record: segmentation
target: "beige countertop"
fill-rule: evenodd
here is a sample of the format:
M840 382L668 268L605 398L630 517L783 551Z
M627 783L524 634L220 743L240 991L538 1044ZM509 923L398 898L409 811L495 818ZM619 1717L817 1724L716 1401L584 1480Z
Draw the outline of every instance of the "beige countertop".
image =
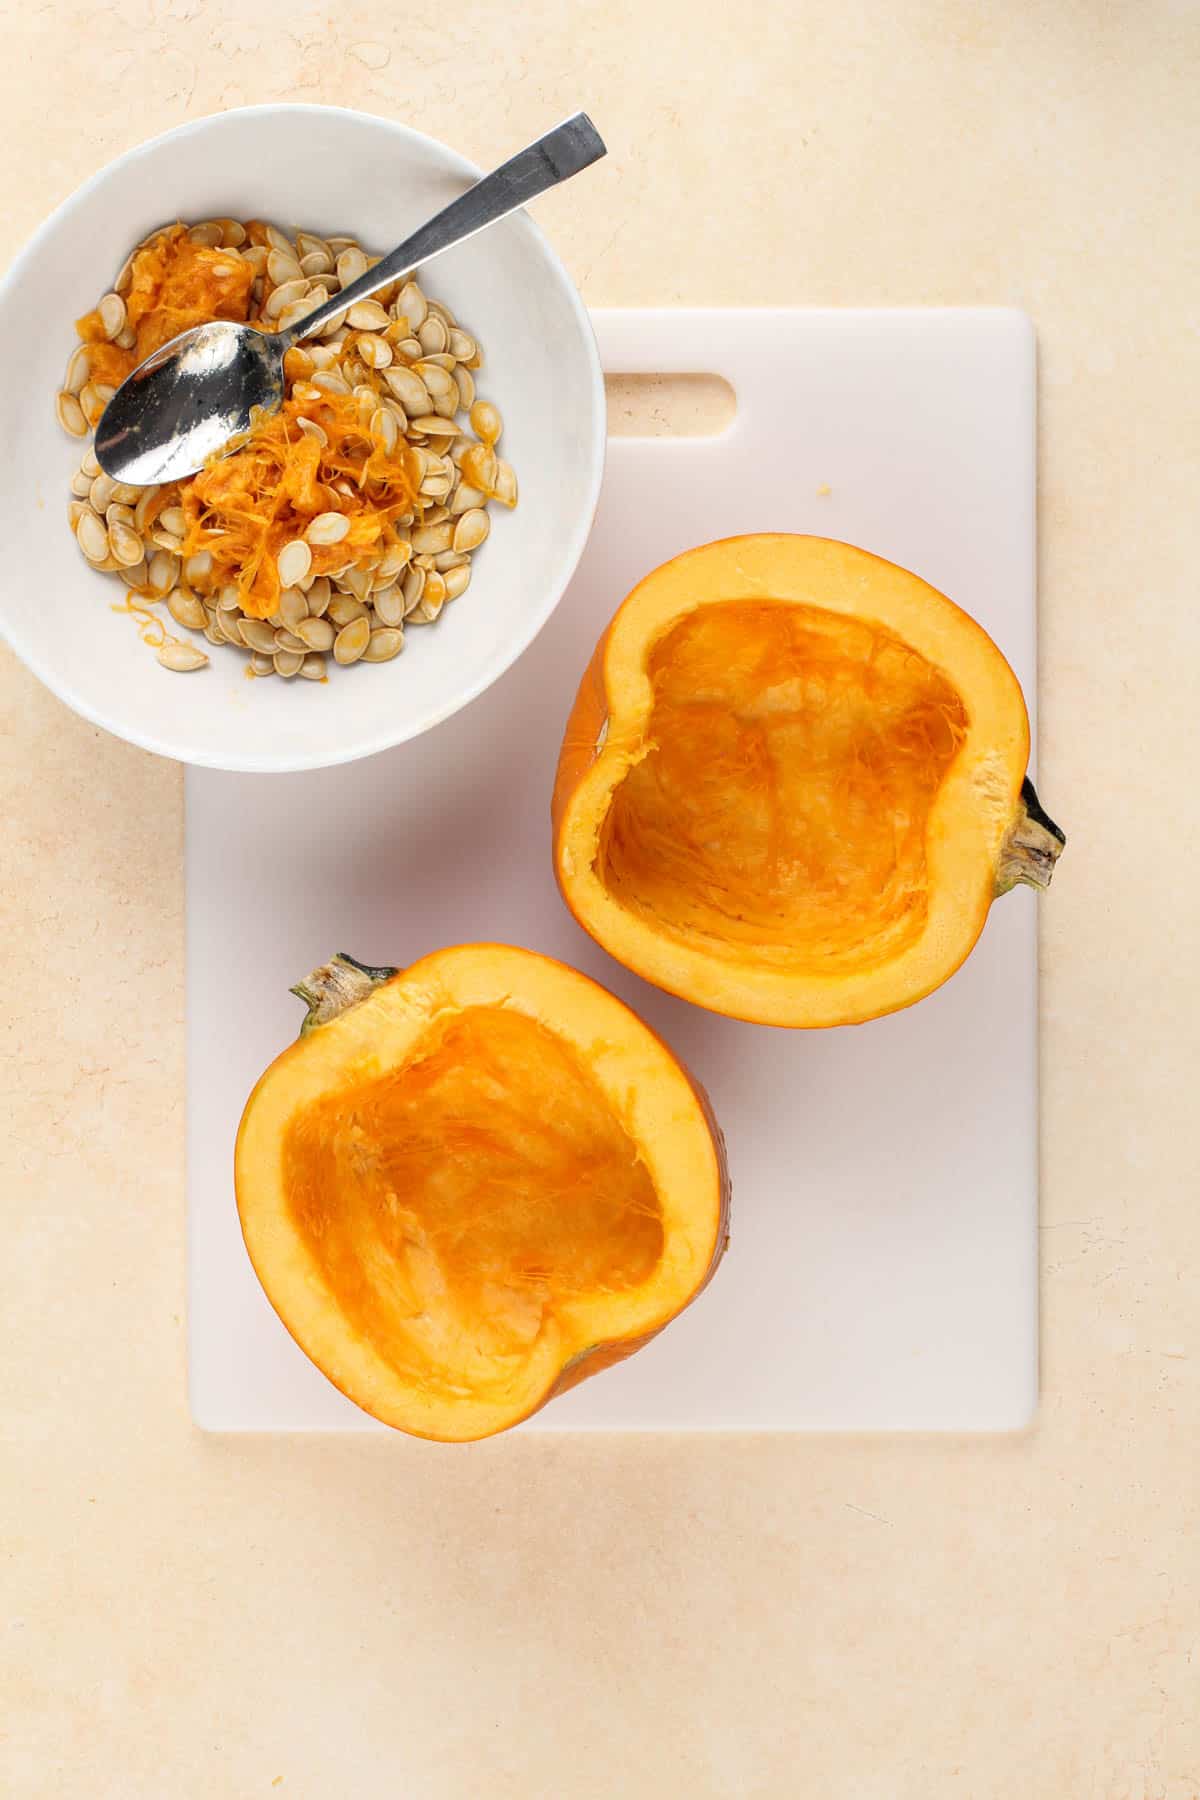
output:
M180 772L83 724L4 658L3 1024L0 1793L20 1798L410 1800L1195 1800L1200 1790L1200 1303L1197 739L1200 15L1189 0L1016 0L1007 7L928 0L862 0L848 7L465 1L441 11L263 1L241 22L234 0L67 0L11 14L0 78L9 146L2 253L95 168L137 140L214 109L277 97L359 104L415 123L487 163L580 103L591 107L613 149L581 204L551 195L539 213L592 304L1003 302L1028 308L1040 334L1042 419L1042 790L1072 839L1043 916L1043 1407L1035 1428L1010 1440L516 1438L462 1451L396 1441L208 1441L190 1426L184 1394L183 945Z

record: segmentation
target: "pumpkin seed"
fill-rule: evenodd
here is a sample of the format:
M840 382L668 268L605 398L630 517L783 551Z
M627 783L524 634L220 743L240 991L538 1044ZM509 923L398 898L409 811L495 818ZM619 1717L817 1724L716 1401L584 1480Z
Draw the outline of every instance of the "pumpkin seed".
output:
M290 238L279 229L270 223L264 223L264 232L269 248L276 250L288 255L294 255L296 247Z
M445 588L445 599L448 603L460 596L465 590L471 580L471 568L469 562L464 562L444 573Z
M300 280L303 274L300 263L292 252L273 248L268 253L266 268L267 276L275 287Z
M381 445L387 455L392 455L397 447L400 435L400 427L394 413L381 405L370 416L368 427L371 437Z
M302 646L313 651L324 651L332 648L336 634L334 626L326 617L311 617L300 621L296 627L296 637L301 641Z
M222 247L230 249L237 249L246 243L247 235L246 230L243 224L232 218L224 217L216 221L220 226L222 231L221 242Z
M113 284L114 290L123 296L127 294L132 285L133 262L136 251L130 253L123 264Z
M124 505L132 507L136 505L144 491L141 487L128 483L117 482L114 486L112 498Z
M502 419L497 409L487 401L477 401L470 410L470 424L479 439L486 445L494 447L502 434Z
M322 616L329 605L332 595L332 586L327 576L319 576L314 579L307 591L306 597L309 615L313 617Z
M326 679L326 665L323 657L315 654L305 655L299 672L302 678L315 681L322 681Z
M75 498L68 502L67 511L68 520L72 530L76 530L82 517L93 510L85 499Z
M349 595L365 604L371 589L373 574L371 570L353 566L345 572L341 582L342 587Z
M301 431L314 438L323 449L328 443L328 438L326 432L317 422L302 415L296 417L297 425Z
M76 537L80 548L87 561L98 564L105 561L111 553L107 528L101 518L90 507L79 516L76 526Z
M402 406L409 417L426 415L434 410L432 398L422 379L410 369L393 366L384 371L384 382Z
M205 549L187 557L184 567L184 578L187 584L192 587L209 579L211 575L213 566L211 553Z
M399 654L403 646L403 631L398 627L384 627L370 632L366 647L362 654L365 662L384 662L392 659Z
M265 677L275 674L275 663L273 654L269 655L263 652L255 651L250 658L250 668L255 677Z
M404 606L404 617L407 618L422 599L427 573L423 566L414 564L407 570L402 587Z
M338 593L332 599L327 610L327 616L339 629L361 618L366 617L367 611L366 605L352 596Z
M149 515L162 489L156 485L142 490L134 506L134 525L141 535L146 535L149 528ZM81 469L81 475L85 472Z
M278 611L283 624L288 630L295 631L301 621L308 616L308 602L304 593L297 587L284 587L280 595Z
M136 334L132 326L127 324L113 341L119 348L127 350L133 349L136 345Z
M461 408L468 412L475 403L476 395L475 383L472 375L467 367L459 364L453 371L453 377L459 392L459 399Z
M335 267L337 279L341 288L346 288L366 273L368 265L366 256L359 246L351 244L337 255Z
M518 495L516 474L511 465L500 459L497 464L497 472L495 481L491 491L494 499L510 509L516 507Z
M70 485L70 491L76 498L85 499L90 495L91 479L80 469L71 478Z
M115 388L108 384L89 382L81 390L78 403L89 423L94 426L99 422L105 408L115 392Z
M448 348L451 354L460 362L468 362L474 357L477 347L475 341L470 335L455 326L449 333Z
M402 317L406 320L410 333L415 334L424 323L428 313L428 305L425 297L417 283L409 281L403 286L394 304L394 310L397 317Z
M465 481L461 481L455 490L449 508L451 515L457 517L472 509L480 507L485 503L487 497L482 490L473 487Z
M452 546L455 551L472 551L484 542L489 533L490 523L486 512L481 508L474 508L463 513L458 519L453 531Z
M93 480L89 493L89 498L94 509L98 514L103 514L112 500L116 484L115 480L103 472Z
M325 371L319 371L314 374L311 385L319 397L321 392L341 394L350 394L352 385L340 370L332 369Z
M197 646L169 638L157 649L157 660L164 668L176 672L192 672L208 665L209 656Z
M223 240L223 228L221 222L213 220L196 224L189 229L187 235L194 243L213 248L220 247Z
M63 383L63 391L77 397L88 380L90 357L89 345L81 343L73 351L69 359Z
M321 545L331 545L343 541L350 529L350 519L343 513L332 511L325 511L315 516L306 529L305 536L310 544Z
M364 608L362 616L354 619L339 631L334 641L333 652L335 661L344 666L352 664L364 654L370 638L370 627Z
M72 393L63 391L58 394L56 401L56 415L59 423L65 431L76 437L86 436L88 429L88 422L79 399Z
M243 620L240 614L221 611L214 616L214 622L228 643L240 648L248 647L242 633Z
M323 339L331 339L336 337L341 333L345 323L345 311L333 315L320 330L317 335Z
M359 358L370 369L383 370L393 362L393 351L391 345L383 338L373 333L364 333L357 338L356 347Z
M304 659L304 653L302 645L299 651L283 648L276 651L273 658L275 670L281 677L290 678L299 673L302 667Z
M383 626L388 627L400 626L404 615L404 603L402 590L398 585L394 584L373 593L372 598L374 610Z
M207 613L201 601L185 589L176 587L167 595L167 607L176 622L189 629L203 631L208 623Z
M435 413L410 419L409 428L412 432L429 436L454 436L457 432L457 426L453 419Z
M174 535L182 538L186 534L187 524L186 514L181 506L170 506L162 510L157 516L156 523L166 530Z
M216 646L223 645L226 641L220 628L210 619L204 627L204 635L207 641Z
M469 561L469 556L465 553L450 550L437 554L434 558L434 568L440 573L444 575L449 571Z
M134 516L133 509L129 506L113 501L105 510L104 516L106 523L110 528L114 525L121 525L134 530Z
M277 651L284 651L297 652L302 655L309 647L304 639L300 637L285 627L277 627L274 634Z
M153 593L163 597L177 584L180 572L180 561L178 557L166 551L159 549L148 561L148 585Z
M488 494L492 493L496 479L498 460L494 451L488 443L480 442L469 447L461 458L460 466L464 480Z
M232 583L226 583L220 589L216 597L216 606L222 611L232 613L240 612L240 597L236 585Z
M242 640L251 650L258 650L268 655L273 654L276 647L275 630L265 619L251 618L243 618L240 622L240 632Z
M452 547L454 531L449 522L431 526L423 525L412 532L412 547L414 554L434 555Z
M110 292L100 300L97 312L106 337L111 343L126 327L126 307L123 298L115 292Z
M430 311L420 327L414 333L426 353L443 352L447 350L449 342L449 332L442 318Z
M354 304L347 310L347 323L352 330L379 332L386 330L391 321L385 308L375 299L368 299Z
M334 268L333 259L327 251L317 250L301 256L298 266L301 274L308 278L331 274Z
M308 574L312 566L312 554L309 545L302 539L294 539L284 544L277 556L277 569L280 582L285 589L293 587ZM299 617L308 611L306 604Z
M428 304L428 312L442 320L448 330L454 327L457 323L455 315L444 303L431 299Z
M152 543L174 555L181 555L183 547L183 539L175 534L167 532L157 521L150 528L148 535Z
M293 303L304 298L308 291L308 279L298 275L274 288L263 308L263 317L268 320L278 320L283 311Z

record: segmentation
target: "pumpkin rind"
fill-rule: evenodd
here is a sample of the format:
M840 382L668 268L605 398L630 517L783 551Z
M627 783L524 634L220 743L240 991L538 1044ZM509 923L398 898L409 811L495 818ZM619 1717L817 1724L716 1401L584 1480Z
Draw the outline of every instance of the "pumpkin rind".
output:
M247 1250L268 1298L291 1334L337 1388L382 1421L417 1436L455 1442L483 1437L511 1426L578 1381L635 1352L695 1298L714 1272L727 1242L729 1187L724 1144L702 1090L649 1028L598 984L548 958L505 946L472 945L434 953L400 974L339 956L296 987L310 1007L302 1034L265 1072L246 1105L234 1155L237 1199ZM446 1250L445 1216L420 1213L420 1181L389 1198L381 1175L396 1167L386 1132L397 1115L381 1111L370 1096L402 1094L436 1059L440 1037L480 1017L484 1034L552 1032L590 1105L591 1082L605 1104L605 1130L635 1148L637 1179L654 1194L657 1259L619 1273L594 1292L518 1267L509 1271L518 1299L528 1279L544 1294L537 1336L490 1361L477 1348L495 1325L486 1308L464 1314L461 1296L477 1273L469 1264L489 1232L487 1179L470 1188L472 1208ZM417 1208L415 1229L427 1268L430 1243L440 1246L431 1301L396 1322L395 1297L410 1277L393 1254L396 1209ZM358 1189L297 1189L295 1152L314 1132L348 1134L350 1161L314 1164L323 1175L351 1166ZM493 1103L484 1071L479 1117L450 1121L494 1158L516 1153L520 1118L510 1143L503 1095ZM579 1267L620 1250L600 1241L573 1192L550 1221L560 1254L572 1255L572 1231L593 1231L581 1244ZM452 1132L439 1136L435 1118L427 1159L430 1195L441 1205L457 1151ZM528 1093L529 1132L560 1131L553 1081ZM540 1240L532 1192L528 1238L516 1240L535 1266L554 1262ZM522 1197L509 1185L496 1202L521 1216ZM463 1343L469 1352L470 1377L452 1359ZM421 1361L429 1343L453 1355ZM305 1207L322 1209L315 1234ZM498 1291L489 1266L483 1294Z
M552 803L554 872L566 903L580 924L615 958L651 982L697 1004L750 1022L813 1027L861 1022L913 1003L945 981L972 950L994 897L1019 881L1045 886L1064 839L1042 812L1024 773L1029 751L1028 719L1019 684L1001 653L975 621L922 579L853 546L816 538L765 534L724 540L686 553L646 576L617 611L587 667L564 735ZM761 631L765 620L793 617L826 622L832 633L864 628L913 661L932 691L944 682L961 702L955 726L960 740L932 779L921 841L924 923L894 952L821 960L784 941L758 947L744 921L721 943L712 925L694 930L682 903L677 918L656 914L654 904L630 895L611 856L612 830L624 784L644 761L659 754L672 714L655 737L655 714L662 701L660 664L691 631L723 615Z

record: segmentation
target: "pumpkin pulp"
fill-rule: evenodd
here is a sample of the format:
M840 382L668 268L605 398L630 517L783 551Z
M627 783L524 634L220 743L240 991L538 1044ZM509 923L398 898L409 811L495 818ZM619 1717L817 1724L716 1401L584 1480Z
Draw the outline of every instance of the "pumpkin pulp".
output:
M966 733L967 715L961 698L942 672L878 624L809 607L733 600L687 614L655 648L647 664L654 701L645 734L649 748L615 791L600 842L601 878L613 896L675 939L705 942L712 954L832 971L896 953L918 937L927 917L926 824L933 798Z
M336 1386L375 1417L414 1434L451 1442L478 1438L514 1425L558 1392L637 1350L696 1296L713 1273L725 1246L729 1189L723 1145L702 1092L662 1042L625 1006L585 977L543 956L501 945L467 945L432 953L405 971L370 969L340 955L296 987L310 1007L300 1038L265 1071L245 1107L234 1156L237 1200L246 1246L268 1298L298 1343Z
M467 1386L478 1392L497 1385L505 1361L523 1356L551 1320L567 1311L574 1295L627 1289L647 1280L662 1253L663 1229L658 1196L633 1141L576 1051L542 1023L495 1007L473 1007L439 1022L407 1061L366 1083L329 1092L296 1114L283 1139L284 1177L291 1214L342 1310L398 1374L451 1394Z
M797 535L756 534L700 546L651 571L619 607L585 671L564 735L553 796L554 868L561 893L578 922L619 962L670 992L731 1017L780 1026L818 1027L863 1022L917 1001L947 979L970 953L996 897L1020 881L1045 888L1064 842L1025 778L1030 729L1021 689L1000 651L973 619L918 576L845 543Z

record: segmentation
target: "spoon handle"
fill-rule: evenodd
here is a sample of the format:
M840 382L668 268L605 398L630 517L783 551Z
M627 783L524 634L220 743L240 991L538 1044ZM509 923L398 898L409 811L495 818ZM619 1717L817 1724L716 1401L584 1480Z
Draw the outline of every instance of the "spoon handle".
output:
M606 147L588 116L580 111L484 177L418 229L366 273L311 312L276 339L282 351L307 338L348 307L400 279L441 252L460 243L606 155Z

